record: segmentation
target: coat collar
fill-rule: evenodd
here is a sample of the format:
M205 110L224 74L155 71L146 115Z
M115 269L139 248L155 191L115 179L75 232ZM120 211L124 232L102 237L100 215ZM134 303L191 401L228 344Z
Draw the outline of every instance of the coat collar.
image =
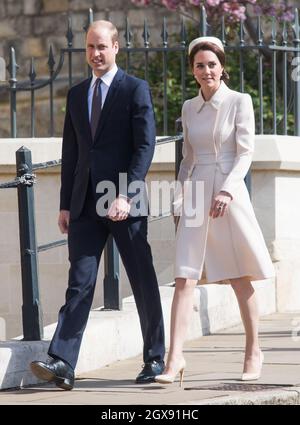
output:
M227 86L222 80L220 86L218 89L209 101L205 101L202 95L201 90L202 89L199 89L198 102L197 112L199 113L201 110L204 104L209 104L213 106L214 108L218 110L223 101L225 100L230 90Z
M101 77L102 82L109 88L112 83L113 80L118 71L118 68L116 64L112 67L112 68ZM92 75L92 79L90 84L90 88L91 87L95 84L98 77L93 72Z

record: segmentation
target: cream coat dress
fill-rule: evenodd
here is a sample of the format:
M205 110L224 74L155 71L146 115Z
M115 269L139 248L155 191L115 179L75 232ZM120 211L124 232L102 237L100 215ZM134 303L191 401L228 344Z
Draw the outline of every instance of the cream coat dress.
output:
M254 115L251 96L230 90L222 80L220 87L210 100L206 102L203 98L200 90L198 96L185 102L182 109L182 121L184 137L183 148L183 158L177 180L183 185L184 181L193 186L198 181L203 182L204 192L202 199L203 223L196 226L190 225L189 216L182 207L186 202L192 202L194 195L187 197L184 191L176 193L174 201L175 214L181 206L181 214L176 235L175 277L187 278L200 280L204 275L206 283L226 281L230 279L246 276L253 280L260 280L274 276L274 268L261 231L256 219L244 180L250 166L254 149L254 138L255 132ZM213 199L221 190L229 192L233 197L223 217L213 219L208 216Z

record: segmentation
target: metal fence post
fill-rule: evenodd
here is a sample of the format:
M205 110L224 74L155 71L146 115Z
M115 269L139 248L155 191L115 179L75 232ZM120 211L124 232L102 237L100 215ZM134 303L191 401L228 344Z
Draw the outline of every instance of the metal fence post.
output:
M103 288L104 306L104 310L121 310L120 292L119 275L119 253L115 242L111 234L107 242L104 253L104 273Z
M177 179L178 174L180 165L182 158L182 149L183 137L180 139L176 140L175 153L175 178ZM175 130L177 135L183 134L182 133L182 123L181 118L178 118L175 122Z
M17 132L16 109L16 93L17 81L16 74L18 66L16 62L15 53L15 51L13 47L11 47L10 52L10 62L8 66L9 74L10 72L10 77L9 82L10 86L9 91L10 89L10 109L11 131L11 135L12 139L17 137Z
M22 285L23 304L22 306L23 330L24 340L41 340L43 336L42 312L39 298L38 277L37 250L35 224L34 201L34 194L32 178L32 168L31 151L23 146L16 153L17 176L23 178L23 183L18 185L18 199L19 221L20 245Z
M295 84L294 108L295 128L294 132L295 136L300 136L300 80L298 76L295 80L294 84ZM294 34L295 34L294 45L298 50L298 51L295 52L295 58L297 58L296 66L299 70L300 60L300 51L299 53L300 43L300 36L299 15L299 11L296 7L295 13Z
M207 34L207 26L208 28L207 17L206 10L204 5L201 6L200 15L200 23L199 30L200 36L206 36Z

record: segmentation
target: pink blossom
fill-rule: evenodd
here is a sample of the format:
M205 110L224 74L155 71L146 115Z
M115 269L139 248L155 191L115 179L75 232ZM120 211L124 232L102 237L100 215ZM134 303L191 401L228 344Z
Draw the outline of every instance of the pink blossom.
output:
M252 5L254 13L258 15L270 16L274 16L280 20L292 21L294 17L291 6L288 6L287 1L281 0L274 0L270 1L262 0L233 0L229 1L219 0L161 0L160 4L173 11L181 9L187 12L191 9L198 8L203 4L206 8L208 16L217 19L226 14L226 19L230 22L234 23L246 19L246 11L247 13L246 5ZM130 0L135 4L141 6L148 6L152 4L158 4L159 0Z
M140 6L148 6L151 2L151 0L130 0L135 4L136 4Z
M232 15L238 20L245 20L246 18L246 13L245 15L246 9L244 6L240 6L233 10L231 10Z
M294 17L295 17L293 12L291 10L287 10L289 11L284 12L281 18L284 21L293 21Z
M219 5L221 0L207 0L206 2L208 6L213 7L217 6Z

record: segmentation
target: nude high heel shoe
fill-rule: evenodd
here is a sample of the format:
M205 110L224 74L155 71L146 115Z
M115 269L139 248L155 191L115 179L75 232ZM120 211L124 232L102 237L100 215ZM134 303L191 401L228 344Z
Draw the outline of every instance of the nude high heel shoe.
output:
M262 351L260 351L260 366L258 372L252 373L243 373L241 379L243 381L257 380L260 378L261 374L262 367L264 360L264 355Z
M183 382L184 372L186 365L185 359L182 359L177 370L174 374L163 374L155 376L155 382L163 384L170 384L174 382L178 373L179 373L180 379L179 386L182 387Z

